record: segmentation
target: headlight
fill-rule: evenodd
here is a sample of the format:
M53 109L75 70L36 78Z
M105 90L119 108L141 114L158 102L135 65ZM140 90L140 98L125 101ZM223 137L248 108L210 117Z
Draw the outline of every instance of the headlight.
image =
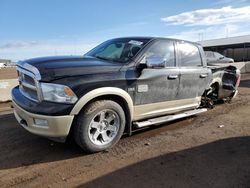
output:
M70 104L75 103L78 99L77 97L72 90L68 87L63 85L55 84L45 83L41 83L41 87L43 98L43 100L48 101L63 103L66 103Z

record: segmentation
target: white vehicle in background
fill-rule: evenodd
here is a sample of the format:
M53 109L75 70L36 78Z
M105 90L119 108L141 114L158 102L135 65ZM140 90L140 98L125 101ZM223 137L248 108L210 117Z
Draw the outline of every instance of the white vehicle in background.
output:
M0 68L6 67L7 66L6 63L0 63Z
M220 63L234 63L234 59L226 57L223 55L217 52L209 51L205 51L205 54L207 59L207 63L210 64L211 62L211 64L215 63L213 64Z

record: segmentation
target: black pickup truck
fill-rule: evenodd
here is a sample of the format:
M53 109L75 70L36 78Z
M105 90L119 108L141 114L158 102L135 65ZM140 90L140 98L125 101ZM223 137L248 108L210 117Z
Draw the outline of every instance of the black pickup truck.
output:
M221 68L207 66L206 60L203 49L199 44L181 40L149 37L129 37L109 40L101 44L83 56L48 57L31 59L17 63L17 70L19 77L19 85L12 90L12 94L15 117L24 128L35 134L62 141L69 135L73 135L76 141L85 151L96 152L107 149L117 143L124 133L130 134L136 128L157 124L193 115L206 111L205 107L213 101L226 98L231 98L236 95L240 77L239 71L233 66Z

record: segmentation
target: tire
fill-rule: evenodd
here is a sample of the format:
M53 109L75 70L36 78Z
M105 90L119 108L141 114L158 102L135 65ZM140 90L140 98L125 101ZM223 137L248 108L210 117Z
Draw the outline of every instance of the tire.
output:
M88 153L92 153L102 151L112 147L119 141L124 131L126 121L125 114L121 106L117 103L113 101L109 100L99 100L101 101L96 101L90 104L85 108L81 111L77 118L77 120L74 129L74 137L76 142L84 151Z

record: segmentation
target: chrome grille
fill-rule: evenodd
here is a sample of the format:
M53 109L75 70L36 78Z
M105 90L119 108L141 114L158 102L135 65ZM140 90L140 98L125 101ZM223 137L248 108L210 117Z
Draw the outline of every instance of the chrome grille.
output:
M36 101L36 102L40 101L39 98L39 84L37 80L36 81L35 76L34 74L19 67L17 67L18 78L19 82L19 87L20 91L23 95L31 100Z

